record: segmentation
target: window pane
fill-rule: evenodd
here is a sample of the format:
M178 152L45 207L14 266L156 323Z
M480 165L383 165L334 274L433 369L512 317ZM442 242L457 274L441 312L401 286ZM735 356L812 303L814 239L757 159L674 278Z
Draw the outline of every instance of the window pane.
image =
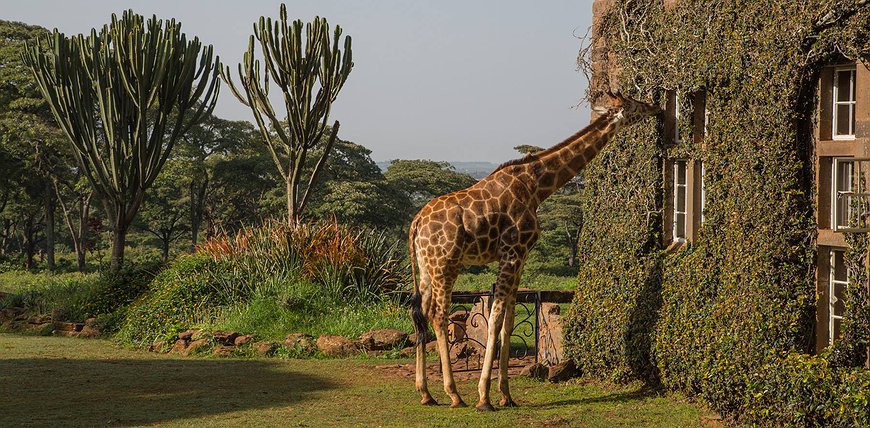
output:
M685 212L686 210L686 186L678 186L676 190L676 198L675 205L676 211Z
M685 238L685 214L675 214L675 221L674 236L678 238Z
M852 79L854 74L854 70L842 70L837 72L837 101L847 101L854 100L852 88Z
M834 283L834 296L836 299L833 306L833 315L842 316L845 310L845 290L846 286L842 283Z
M844 254L846 253L842 251L833 251L834 265L834 275L833 279L839 281L846 281L848 280Z
M680 161L675 164L676 166L676 176L677 184L686 184L686 161Z
M850 129L850 125L853 120L851 113L850 105L835 105L836 119L836 125L835 127L836 131L835 135L851 135Z
M838 319L834 319L833 321L834 327L833 338L835 339L840 338L841 334L841 328L842 320Z

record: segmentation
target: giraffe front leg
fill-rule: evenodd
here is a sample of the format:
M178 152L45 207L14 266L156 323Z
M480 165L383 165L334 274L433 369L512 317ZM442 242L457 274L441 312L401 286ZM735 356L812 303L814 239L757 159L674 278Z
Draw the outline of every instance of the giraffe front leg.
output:
M455 408L467 406L461 398L458 393L454 379L450 359L447 326L447 315L445 310L439 307L434 323L436 336L441 364L444 389L451 399L451 407Z
M497 294L494 299L490 313L486 347L481 375L478 387L479 395L479 400L475 408L480 411L493 411L494 409L490 401L489 392L491 380L491 376L496 344L496 339L502 325L504 318L504 299Z
M499 365L499 390L503 396L498 405L505 407L517 407L517 404L512 400L509 389L508 372L510 353L511 335L513 331L515 314L515 300L509 295L505 305L505 312L503 326L501 330L501 345Z

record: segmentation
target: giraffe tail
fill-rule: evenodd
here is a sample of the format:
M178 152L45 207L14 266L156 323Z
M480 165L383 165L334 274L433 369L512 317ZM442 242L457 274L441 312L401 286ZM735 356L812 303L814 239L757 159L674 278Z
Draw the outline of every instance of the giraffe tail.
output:
M415 241L417 229L417 218L410 224L409 235L409 253L412 277L413 285L413 292L409 301L410 307L410 312L416 335L416 346L424 346L428 330L427 321L422 306L422 297L417 280L416 271L416 256Z

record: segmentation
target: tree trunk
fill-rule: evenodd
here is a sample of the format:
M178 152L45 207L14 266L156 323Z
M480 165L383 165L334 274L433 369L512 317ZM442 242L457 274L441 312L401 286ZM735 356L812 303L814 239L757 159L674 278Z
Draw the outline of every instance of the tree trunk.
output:
M112 252L110 262L110 268L113 272L119 270L123 264L125 244L126 241L127 225L121 225L120 222L116 222L113 232L112 241Z
M89 206L92 193L85 197L80 199L79 220L77 237L74 241L77 260L77 268L79 272L84 272L86 267L87 236L88 226Z
M27 219L23 232L23 238L26 258L25 259L25 267L28 271L34 267L34 255L36 251L35 240L35 229L32 219Z
M298 214L296 210L295 197L296 199L296 186L291 177L292 175L291 173L286 180L287 194L287 200L288 216L287 220L289 226L294 227L298 224Z
M45 205L45 235L46 239L45 246L45 251L48 271L55 272L55 214L54 191L51 180L46 180Z
M171 234L167 234L162 237L162 254L163 262L168 264L169 256L170 238Z

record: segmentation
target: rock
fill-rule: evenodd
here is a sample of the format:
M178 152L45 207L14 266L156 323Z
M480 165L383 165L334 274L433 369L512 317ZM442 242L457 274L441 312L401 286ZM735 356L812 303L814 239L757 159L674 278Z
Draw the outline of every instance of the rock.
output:
M92 327L96 327L98 322L97 318L93 317L87 318L84 322L85 327L89 327L88 326Z
M223 346L218 346L213 349L213 355L217 356L226 357L232 356L237 348L235 346L221 345Z
M240 335L238 332L232 332L216 331L212 333L213 339L217 342L226 345L232 345L236 337Z
M208 339L199 339L190 342L182 351L182 355L187 356L194 354L199 350L208 346Z
M520 375L540 380L544 380L548 378L549 371L547 367L540 363L534 363L524 367L521 372Z
M50 335L54 329L52 324L47 322L40 323L29 323L24 326L25 330L32 334L43 336Z
M283 344L287 347L293 349L298 349L304 352L313 352L317 350L317 343L313 336L303 333L294 333L287 335Z
M574 362L571 358L567 360L550 367L548 371L547 379L551 382L556 382L565 381L573 377L576 373L576 367Z
M177 338L180 340L187 340L185 341L193 340L193 335L202 332L199 330L190 329L183 332L178 333Z
M425 351L428 353L435 352L435 353L439 352L438 349L437 343L436 341L432 341L432 342L427 343L425 347Z
M177 340L172 347L169 352L170 353L183 353L185 350L187 346L187 341L183 340Z
M434 333L428 330L424 333L425 344L426 343L432 342L436 340ZM408 343L409 341L412 345L417 343L417 333L413 333L408 336Z
M316 344L318 349L325 355L335 357L342 357L359 353L361 347L358 342L342 336L327 335L323 335L318 338Z
M54 324L54 329L59 331L76 332L81 331L84 326L84 323L61 322L56 321Z
M270 356L274 354L277 349L279 345L275 342L267 341L262 341L254 344L253 347L258 354L262 356Z
M254 340L254 336L252 335L243 335L235 338L234 343L235 346L242 346L252 342Z
M402 357L408 358L417 356L416 355L416 346L411 346L409 347L403 348L398 354Z
M97 328L93 326L89 325L85 325L82 329L78 334L78 337L83 338L96 338L101 335L101 331Z
M360 337L360 342L366 350L388 350L405 346L407 342L408 334L403 331L395 329L382 329L378 330L374 330L364 333Z
M459 341L463 339L467 336L467 321L469 313L465 311L455 312L449 316L448 331L449 338L453 341Z
M192 331L191 340L207 339L211 338L208 332L197 329L194 329L190 331Z
M162 340L158 339L153 342L152 343L147 349L150 352L156 352L160 353L164 352L166 345L166 343Z

